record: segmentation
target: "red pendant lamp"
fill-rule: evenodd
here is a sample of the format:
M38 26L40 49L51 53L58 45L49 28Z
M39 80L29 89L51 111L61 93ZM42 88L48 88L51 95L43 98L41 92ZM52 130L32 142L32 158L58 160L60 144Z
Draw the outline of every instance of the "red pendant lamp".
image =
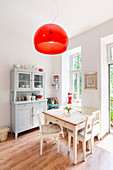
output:
M35 49L39 52L44 54L48 54L53 55L62 53L66 51L68 46L68 37L66 33L63 28L62 28L58 25L50 23L51 24L46 24L40 27L36 32L34 36L34 41Z

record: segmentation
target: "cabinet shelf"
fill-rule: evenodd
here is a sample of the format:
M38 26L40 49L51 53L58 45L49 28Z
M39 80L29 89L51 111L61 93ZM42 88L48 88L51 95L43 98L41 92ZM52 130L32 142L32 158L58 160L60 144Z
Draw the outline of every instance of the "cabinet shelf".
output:
M19 80L19 82L30 82L30 80Z

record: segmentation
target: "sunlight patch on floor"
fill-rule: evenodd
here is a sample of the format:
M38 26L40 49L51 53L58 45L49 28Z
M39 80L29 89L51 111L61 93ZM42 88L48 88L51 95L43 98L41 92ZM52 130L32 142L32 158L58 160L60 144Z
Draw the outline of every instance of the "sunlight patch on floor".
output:
M98 145L97 143L97 146L109 152L113 153L113 135L111 134L110 134L104 138Z

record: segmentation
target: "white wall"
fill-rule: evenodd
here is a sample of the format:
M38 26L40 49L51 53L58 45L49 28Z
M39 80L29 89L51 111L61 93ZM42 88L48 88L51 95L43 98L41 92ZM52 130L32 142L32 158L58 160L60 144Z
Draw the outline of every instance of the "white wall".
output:
M35 66L44 68L46 73L46 97L52 96L51 85L51 77L53 69L53 56L42 55L36 52L33 46L32 39L22 36L17 32L13 32L13 31L7 28L4 29L4 28L0 26L0 127L5 126L9 126L10 124L10 70L12 67L14 63L30 65L35 65Z
M70 48L68 49L72 49L81 46L82 58L82 106L86 106L95 108L104 109L102 108L101 107L101 38L102 38L108 35L113 34L113 19L109 21L84 33L76 37L73 37L70 41ZM97 72L97 90L93 89L84 89L84 73L88 73L89 72ZM103 131L102 129L102 135L106 133L107 129L106 127ZM108 110L107 112L100 112L102 113L104 119L104 114L108 114ZM102 127L104 127L104 124L105 122L102 122ZM108 123L108 119L106 119L106 125ZM57 64L61 65L62 68L62 66L63 65L57 62ZM65 89L65 85L63 88Z

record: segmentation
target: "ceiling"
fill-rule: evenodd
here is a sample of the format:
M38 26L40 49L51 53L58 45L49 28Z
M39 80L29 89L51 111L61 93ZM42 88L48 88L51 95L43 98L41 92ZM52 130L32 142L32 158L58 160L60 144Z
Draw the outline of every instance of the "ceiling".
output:
M63 27L66 31L69 37L77 36L78 35L90 29L111 19L113 19L113 0L93 0L95 1L89 0L37 0L0 0L0 27L3 27L3 29L8 29L9 31L19 35L29 37L33 37L34 34L37 28L44 24L52 21L56 15L58 16L57 17L54 22L54 23L58 24ZM57 7L54 2L54 1L57 3ZM57 10L58 10L58 14L57 14Z

